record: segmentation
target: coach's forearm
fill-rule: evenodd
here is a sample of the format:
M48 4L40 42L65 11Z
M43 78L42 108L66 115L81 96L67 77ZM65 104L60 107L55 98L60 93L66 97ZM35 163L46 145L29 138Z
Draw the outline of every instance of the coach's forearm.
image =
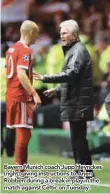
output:
M17 73L18 77L18 78L20 82L24 88L29 94L30 95L31 95L33 90L34 90L31 84L29 79L28 78L26 74L26 70L22 69L24 70L18 70L18 75Z

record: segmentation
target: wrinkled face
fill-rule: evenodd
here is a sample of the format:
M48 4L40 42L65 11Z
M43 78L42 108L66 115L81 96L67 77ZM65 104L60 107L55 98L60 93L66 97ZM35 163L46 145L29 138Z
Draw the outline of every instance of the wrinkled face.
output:
M75 40L76 36L72 33L68 30L70 29L64 28L62 27L60 31L60 37L62 45L64 46L68 45Z

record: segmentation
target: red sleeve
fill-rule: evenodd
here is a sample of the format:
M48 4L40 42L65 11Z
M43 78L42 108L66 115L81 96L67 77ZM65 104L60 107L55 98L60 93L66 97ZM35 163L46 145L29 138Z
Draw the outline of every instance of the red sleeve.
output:
M26 48L20 48L19 55L17 63L17 68L23 68L28 70L30 63L31 58L31 54L30 49Z

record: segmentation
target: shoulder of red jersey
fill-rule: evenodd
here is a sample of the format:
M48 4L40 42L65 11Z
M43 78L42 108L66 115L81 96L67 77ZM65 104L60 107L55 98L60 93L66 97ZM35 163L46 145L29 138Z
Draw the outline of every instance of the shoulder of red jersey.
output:
M30 48L23 43L24 42L18 41L16 46L19 48L19 55L17 63L17 68L21 68L28 69L30 65L31 57L31 52Z
M25 51L31 53L31 49L26 45L22 42L20 41L18 41L15 45L16 48L20 49L20 51Z
M7 52L12 53L15 51L18 51L19 53L19 51L23 53L27 52L25 53L31 54L31 49L27 46L21 42L19 41L14 44L12 45L11 46L7 51L6 54Z
M14 61L16 61L17 68L21 68L28 69L30 65L31 61L31 49L23 43L20 41L17 42L9 48L7 52L9 53L7 54L6 58L8 55L13 58Z
M24 62L28 62L30 59L31 51L29 47L23 43L19 41L18 41L17 45L19 46L20 52Z

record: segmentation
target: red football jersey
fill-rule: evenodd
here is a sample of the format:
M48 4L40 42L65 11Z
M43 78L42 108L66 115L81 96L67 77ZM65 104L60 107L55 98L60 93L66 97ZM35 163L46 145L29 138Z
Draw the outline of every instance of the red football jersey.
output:
M7 87L6 95L9 99L9 97L14 98L18 101L24 102L32 100L31 99L31 98L27 91L24 89L18 78L17 73L17 69L20 68L26 69L27 75L29 79L31 82L32 84L32 73L31 56L31 52L30 48L23 43L24 42L19 41L16 43L11 47L10 47L6 53L6 69Z

